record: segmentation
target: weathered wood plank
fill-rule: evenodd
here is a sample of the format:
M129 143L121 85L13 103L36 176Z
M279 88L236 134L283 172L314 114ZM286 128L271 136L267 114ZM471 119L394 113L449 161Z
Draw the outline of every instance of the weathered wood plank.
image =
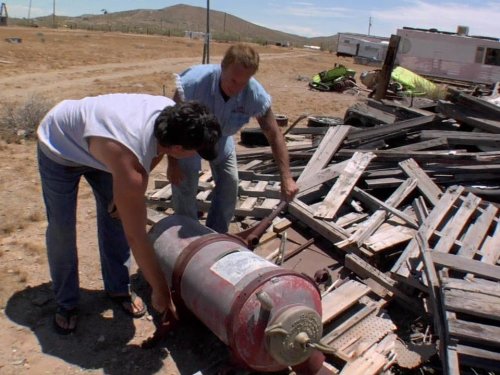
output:
M314 217L332 220L336 215L339 209L351 192L366 167L374 157L374 155L370 153L355 153L325 198L323 202L315 212Z
M244 211L245 210L251 210L255 205L258 199L259 198L254 197L250 197L248 198L247 198L240 204L239 209Z
M297 184L300 190L298 195L299 197L311 189L326 182L338 177L349 161L347 160L338 163L330 166L319 171L313 175L304 178L299 182Z
M443 302L446 309L450 311L466 313L470 315L482 317L494 320L500 320L500 298L494 296L473 292L451 289L444 291L444 295Z
M496 266L479 261L469 259L456 255L437 252L432 252L431 255L432 259L435 264L468 273L472 273L478 276L500 281L500 266Z
M480 247L484 240L484 238L488 232L491 225L498 211L496 207L492 205L488 205L485 210L469 228L465 234L462 240L463 245L462 245L457 254L464 257L469 258L473 258L476 252Z
M415 235L415 229L407 228L409 227L399 225L395 226L388 224L383 224L375 233L363 242L368 248L377 253L379 253L394 246L405 243L412 239Z
M461 320L448 320L448 328L450 335L455 336L459 338L464 338L474 342L486 343L498 347L500 346L500 340L497 339L500 337L500 327L493 326L465 321Z
M462 123L493 133L500 133L500 121L490 120L492 119L486 119L479 114L470 111L466 111L465 109L453 104L440 101L438 104L438 108L440 112L449 117L453 118Z
M465 198L457 211L451 219L446 224L443 230L441 230L442 235L434 247L434 251L445 252L449 252L455 241L462 232L465 225L468 224L471 217L482 200L478 197L469 193Z
M414 218L410 216L404 212L394 208L368 193L361 189L355 186L353 190L354 190L354 195L367 204L372 204L385 210L404 221L407 225L417 230L418 226Z
M418 188L433 205L437 204L442 194L441 190L432 180L418 165L413 159L408 159L399 163L399 164L405 173L410 177L418 181Z
M420 229L425 231L425 240L428 240L442 221L445 218L449 211L457 201L464 190L464 187L452 187L447 190L426 219L422 228ZM416 239L413 239L407 246L390 271L406 278L410 275L410 270L407 263L410 258L417 258L419 253Z
M322 300L322 323L325 324L327 323L356 303L357 303L359 299L369 293L371 289L367 286L354 280L349 280L338 288L324 296Z
M380 306L372 301L366 305L360 310L350 316L344 321L339 325L322 337L321 343L328 345L347 331L354 326L364 319L369 315L376 312Z
M359 244L367 240L380 226L384 221L387 215L386 210L380 209L372 214L368 220L359 225L356 231L349 239L350 242L355 242ZM397 207L415 188L417 186L417 182L415 179L409 178L402 183L384 203L388 206Z
M499 258L500 254L500 222L497 222L495 230L492 236L487 238L487 240L481 249L481 261L485 263L492 264L496 264Z
M352 128L348 126L343 125L341 126L330 127L313 155L310 159L302 173L298 179L298 183L302 182L305 178L313 175L324 168L329 163L333 156L340 147Z
M406 304L405 307L415 312L421 310L421 306L413 299L397 288L397 282L371 265L355 254L347 254L345 258L345 266L362 278L370 278L395 295L394 296L400 299Z
M477 293L480 293L494 296L500 298L500 283L492 281L481 279L476 278L472 279L460 279L445 277L441 277L441 281L443 289L454 289Z
M500 353L498 352L494 352L470 346L463 345L459 344L458 346L457 344L457 350L459 354L490 360L500 362Z

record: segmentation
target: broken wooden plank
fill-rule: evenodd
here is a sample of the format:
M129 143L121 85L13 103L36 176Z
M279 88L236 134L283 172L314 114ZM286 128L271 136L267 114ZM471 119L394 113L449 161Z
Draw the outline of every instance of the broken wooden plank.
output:
M377 254L385 250L393 248L395 246L407 243L409 241L415 236L415 229L409 228L407 226L403 226L399 225L395 226L388 223L384 223L375 233L363 242L364 245Z
M374 155L370 153L355 153L342 172L318 209L314 212L314 217L331 220L336 216L337 212L351 192L366 167L374 157Z
M500 254L500 222L497 222L496 227L492 236L488 236L485 242L480 250L481 256L481 261L485 263L492 264L496 264L499 258Z
M342 162L334 164L330 166L319 171L313 175L303 178L300 182L299 180L297 184L299 188L299 197L305 193L309 190L315 187L333 179L339 176L340 174L345 168L348 162L348 160Z
M329 163L333 156L340 147L351 129L351 126L342 125L340 126L330 127L313 155L310 159L302 173L297 181L299 183L307 177L313 175L325 167Z
M363 296L364 296L370 292L370 288L367 286L354 280L350 280L326 295L322 299L322 323L325 324L329 322L353 305Z
M464 108L451 103L449 103L442 101L438 101L438 110L446 116L454 119L461 123L466 124L485 131L493 133L500 133L500 121L492 119L488 119L479 113L475 111L471 111Z
M367 351L362 355L358 357L352 361L347 362L345 366L341 369L340 375L374 375L379 374L386 364L388 360L386 356L377 352L373 349Z
M410 130L418 130L441 122L441 120L436 114L428 116L423 116L411 119L399 121L386 125L382 125L371 128L365 128L358 130L353 130L349 135L344 143L350 147L360 148L360 146L368 142L372 142L376 140L382 140L400 137L407 134Z
M380 304L373 301L370 301L368 304L364 305L362 309L356 312L334 328L321 338L321 343L325 345L329 345L338 338L355 325L367 317L367 316L377 312L380 307Z
M441 277L441 282L443 289L453 289L466 291L470 292L479 293L490 295L500 298L500 283L492 281L477 278L464 280L465 279L459 279L447 277Z
M443 230L441 230L441 237L433 248L435 251L442 252L449 252L455 241L462 232L464 227L468 222L481 201L481 199L472 194L469 193L455 214L446 224Z
M463 187L451 187L444 193L442 197L426 219L424 223L420 228L425 231L425 240L427 241L438 227L446 216L448 212L456 203L459 199L464 189ZM392 273L401 276L403 280L409 277L411 271L408 263L411 258L416 259L419 253L417 242L414 238L407 246L401 255L395 263L391 270Z
M351 243L356 242L357 244L361 244L369 238L384 221L387 215L386 210L380 209L373 213L368 220L359 225L355 233L348 239ZM397 207L415 188L417 185L417 180L409 178L402 183L384 203L388 206Z
M461 271L465 273L472 273L478 276L500 281L500 266L496 266L479 261L469 259L456 255L448 254L446 253L432 252L431 255L433 262L438 265Z
M439 199L442 194L441 190L432 180L420 167L413 159L408 159L399 163L399 164L405 173L410 177L417 180L417 185L419 189L432 204L435 205L438 203Z
M354 272L359 276L363 278L371 278L383 287L393 293L395 297L400 299L405 302L402 306L416 312L422 310L421 306L414 300L396 287L397 282L371 265L355 254L347 254L345 257L345 266Z
M472 259L477 251L480 247L483 242L485 237L488 232L491 225L498 211L496 207L492 205L488 205L488 206L485 210L469 228L465 234L462 240L463 244L457 253L459 255L468 258ZM498 243L499 247L500 247L500 242Z
M414 218L399 210L394 208L368 193L361 189L355 186L353 189L356 197L366 202L367 201L371 202L392 214L397 217L403 220L406 224L412 228L416 229L419 227Z
M500 336L500 327L460 320L452 320L454 319L448 321L448 327L450 335L460 338L464 338L471 341L475 342L484 343L498 347L500 347L500 342L498 339Z
M480 293L450 289L443 292L443 303L446 310L456 312L466 313L473 316L477 316L494 320L500 320L500 297L497 297Z

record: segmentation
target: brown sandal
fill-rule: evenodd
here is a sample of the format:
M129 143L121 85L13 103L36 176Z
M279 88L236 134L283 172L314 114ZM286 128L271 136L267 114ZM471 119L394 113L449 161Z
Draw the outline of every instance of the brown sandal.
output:
M136 293L132 291L129 295L114 295L108 294L111 300L119 304L125 312L134 318L139 318L143 316L147 311L147 307L141 299L143 305L140 310L134 312L134 306L137 307L135 303L138 297Z

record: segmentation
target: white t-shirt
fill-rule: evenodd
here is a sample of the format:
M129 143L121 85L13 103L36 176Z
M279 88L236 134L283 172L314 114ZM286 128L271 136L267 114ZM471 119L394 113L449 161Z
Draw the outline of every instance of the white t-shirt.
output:
M89 97L79 100L64 100L53 108L45 117L38 128L37 133L41 149L49 158L64 165L87 166L106 171L106 167L90 154L88 148L88 137L95 136L112 139L124 145L134 153L145 170L149 174L152 160L157 154L157 141L154 135L154 124L157 117L164 108L176 104L170 99L165 97L142 94L110 94L93 97Z

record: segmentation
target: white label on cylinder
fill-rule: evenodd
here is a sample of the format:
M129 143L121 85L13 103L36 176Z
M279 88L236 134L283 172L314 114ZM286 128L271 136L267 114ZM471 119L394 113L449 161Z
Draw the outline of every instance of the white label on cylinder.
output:
M260 269L268 267L277 267L276 265L249 251L238 251L227 255L220 259L212 265L210 270L233 285L236 285L242 278L251 273Z

